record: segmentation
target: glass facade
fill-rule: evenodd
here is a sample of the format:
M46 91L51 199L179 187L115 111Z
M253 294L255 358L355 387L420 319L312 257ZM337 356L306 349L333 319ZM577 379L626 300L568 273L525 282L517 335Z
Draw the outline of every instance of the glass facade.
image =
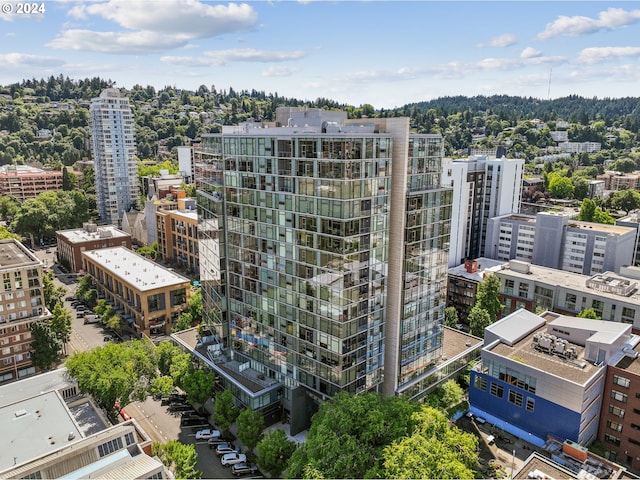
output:
M291 389L300 386L321 400L340 392L378 391L383 378L389 242L392 162L408 162L405 203L406 219L403 277L402 294L401 345L397 353L401 384L422 374L441 356L452 191L440 188L442 138L433 134L409 137L409 158L392 159L394 135L382 133L275 133L277 129L206 136L198 150L197 172L201 278L205 314L216 344L240 362L248 364Z

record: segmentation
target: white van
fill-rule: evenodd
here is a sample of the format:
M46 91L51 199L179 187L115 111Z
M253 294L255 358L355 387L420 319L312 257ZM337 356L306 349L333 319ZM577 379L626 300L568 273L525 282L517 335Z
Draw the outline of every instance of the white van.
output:
M84 324L89 324L98 323L102 320L101 319L98 315L85 315L84 320Z

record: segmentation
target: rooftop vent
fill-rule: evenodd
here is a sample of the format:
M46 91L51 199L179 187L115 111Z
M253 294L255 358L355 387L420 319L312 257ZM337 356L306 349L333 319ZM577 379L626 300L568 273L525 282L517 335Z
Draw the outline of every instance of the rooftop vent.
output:
M75 434L72 432L70 432L68 436L68 441L71 441L75 439Z
M14 414L16 418L18 418L27 415L27 411L24 409L20 409L22 410L17 410Z

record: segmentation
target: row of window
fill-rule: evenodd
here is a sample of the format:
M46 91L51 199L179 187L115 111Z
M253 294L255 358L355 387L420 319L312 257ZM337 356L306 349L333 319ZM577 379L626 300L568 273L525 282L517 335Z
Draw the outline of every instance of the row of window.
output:
M508 388L508 395L507 400L518 407L522 407L524 398L522 393ZM504 386L494 382L490 382L489 393L494 396L502 399L504 396ZM484 377L476 376L474 382L474 387L487 392L487 381ZM525 407L528 412L534 412L535 408L535 399L531 397L527 397Z

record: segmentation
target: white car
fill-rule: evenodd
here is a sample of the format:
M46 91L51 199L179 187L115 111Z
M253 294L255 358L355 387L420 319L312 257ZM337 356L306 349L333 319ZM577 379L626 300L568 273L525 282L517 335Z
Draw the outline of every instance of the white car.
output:
M196 432L195 436L196 440L207 440L210 438L215 437L219 437L221 433L217 430L209 429L204 429Z
M241 454L236 452L226 454L221 457L221 464L224 466L228 466L240 463L246 463L247 459L245 454Z

